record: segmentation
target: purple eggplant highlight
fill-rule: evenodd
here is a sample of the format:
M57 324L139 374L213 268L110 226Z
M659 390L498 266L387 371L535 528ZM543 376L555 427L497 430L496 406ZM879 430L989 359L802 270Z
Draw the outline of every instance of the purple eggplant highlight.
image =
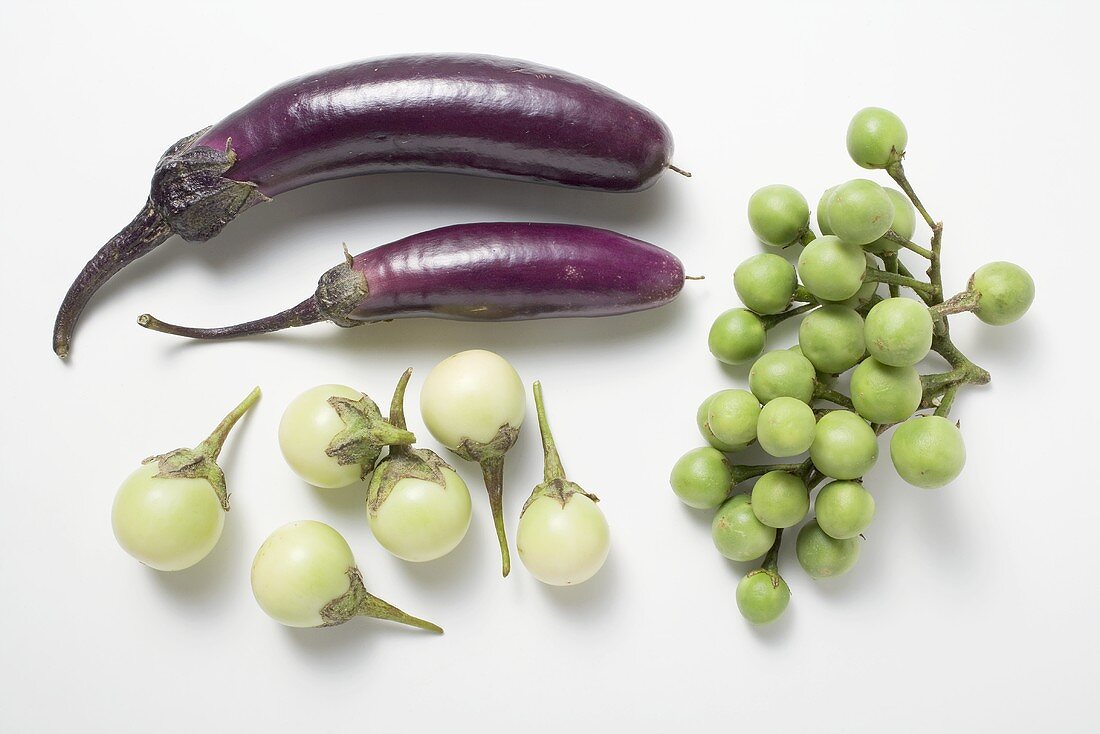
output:
M176 234L188 241L212 239L241 212L291 189L335 178L387 172L431 171L495 177L614 192L640 191L651 186L666 168L689 175L671 165L672 137L666 125L649 110L605 87L575 75L523 61L488 56L451 54L403 56L363 61L306 75L270 90L215 125L179 141L163 155L154 172L149 199L137 218L99 250L71 285L57 316L52 347L59 356L67 356L79 314L96 291L121 269Z
M568 224L495 222L456 225L419 233L351 257L322 275L315 294L297 305L275 315L227 327L195 328L165 323L146 313L138 319L141 325L154 330L197 339L229 339L326 321L345 326L404 318L425 317L470 321L507 321L549 318L610 316L655 308L674 300L686 280L680 259L658 246L608 230Z

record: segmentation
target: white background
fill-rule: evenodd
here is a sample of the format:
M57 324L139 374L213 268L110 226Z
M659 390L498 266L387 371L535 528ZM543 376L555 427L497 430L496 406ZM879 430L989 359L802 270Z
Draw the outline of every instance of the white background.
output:
M1095 318L1096 101L1094 10L1083 2L697 4L581 3L234 3L5 3L0 15L4 324L0 541L0 728L6 731L555 731L780 730L809 725L825 731L1084 731L1094 704L1098 645ZM866 479L879 504L859 565L844 579L813 583L785 546L781 565L794 594L786 617L768 629L750 629L735 610L734 587L748 566L725 561L710 547L709 515L681 507L666 485L678 454L700 443L692 421L697 403L716 388L744 384L745 369L723 369L705 351L712 316L735 302L729 277L736 263L758 250L742 214L749 193L766 182L791 182L814 203L823 187L863 174L845 156L844 130L853 111L870 103L898 111L910 129L908 172L935 216L946 220L944 280L956 288L983 262L1005 258L1026 266L1039 284L1034 310L1019 324L997 329L958 317L957 342L995 378L957 401L970 459L961 479L931 493L903 485L884 459ZM677 136L676 162L696 177L665 176L651 191L631 197L436 175L391 175L315 185L256 207L205 246L172 241L110 283L85 314L69 364L54 358L48 340L56 307L79 266L142 205L153 164L164 148L288 77L342 62L391 52L476 51L528 58L597 79L656 110ZM600 497L613 529L613 553L599 577L579 588L544 588L518 566L503 581L478 472L461 464L476 499L474 524L460 548L442 561L415 567L390 557L369 537L362 490L317 491L296 480L278 454L274 433L282 409L297 392L320 382L344 382L385 399L402 369L413 365L410 426L427 439L415 402L424 374L442 357L475 346L508 356L527 383L540 378L569 475ZM490 219L566 221L609 227L664 245L682 257L689 273L708 275L665 310L618 318L485 326L422 320L342 330L329 326L226 344L191 344L138 329L137 313L208 326L261 316L304 298L347 241L354 252L441 224ZM230 439L223 458L235 502L220 545L199 567L169 576L144 569L116 547L108 519L114 488L145 456L196 442L256 383L265 397ZM447 628L442 638L367 619L326 630L281 629L255 606L247 580L252 555L267 533L287 520L324 519L348 537L372 591ZM537 434L528 427L508 461L506 508L509 528L541 471ZM794 329L780 329L772 344L791 344Z

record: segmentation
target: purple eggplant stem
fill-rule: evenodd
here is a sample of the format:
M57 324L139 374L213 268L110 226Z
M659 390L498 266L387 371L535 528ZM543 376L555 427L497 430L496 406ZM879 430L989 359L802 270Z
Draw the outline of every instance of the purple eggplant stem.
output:
M614 192L634 192L650 187L666 168L690 175L671 165L672 137L666 125L649 110L607 88L578 76L523 61L488 56L451 54L404 56L363 61L303 76L272 89L217 124L179 141L163 155L155 170L148 202L134 222L104 245L71 285L57 316L52 344L58 356L67 356L77 320L90 298L113 275L175 234L189 241L205 241L215 236L240 213L283 192L319 181L382 172L432 171L495 177Z
M610 316L658 307L674 300L686 279L680 259L655 245L608 230L569 224L495 222L455 225L417 234L348 258L322 275L314 296L276 315L232 326L206 329L172 325L144 313L138 322L146 328L196 339L226 339L263 333L328 320L343 327L415 316L471 321L505 321L549 318Z

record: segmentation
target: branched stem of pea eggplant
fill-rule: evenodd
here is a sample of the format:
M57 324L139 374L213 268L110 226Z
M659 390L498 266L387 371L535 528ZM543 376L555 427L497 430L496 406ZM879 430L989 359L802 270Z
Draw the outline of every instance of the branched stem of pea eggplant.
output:
M949 363L950 371L921 376L923 392L918 410L934 410L934 415L947 418L960 387L969 384L979 385L990 382L990 373L967 357L951 340L948 319L950 315L975 310L979 296L969 288L945 300L942 279L942 246L943 224L932 217L916 194L905 173L902 161L904 155L895 152L885 170L901 188L932 231L930 248L925 248L891 231L884 237L928 260L927 281L922 281L909 270L895 253L882 254L883 269L868 268L869 278L887 284L892 297L896 297L903 286L909 288L928 306L933 319L934 330L931 349ZM788 472L802 478L809 494L826 478L808 458L801 463L734 467L734 479L731 488L743 481L776 470ZM800 285L791 300L804 304L766 318L765 323L769 328L786 319L813 310L823 304ZM822 400L851 409L851 398L841 392L820 384L814 390L814 400ZM779 530L762 566L776 572L783 534ZM815 234L808 228L800 237L803 246L815 239ZM876 435L881 435L894 424L873 424ZM876 299L859 310L863 316Z

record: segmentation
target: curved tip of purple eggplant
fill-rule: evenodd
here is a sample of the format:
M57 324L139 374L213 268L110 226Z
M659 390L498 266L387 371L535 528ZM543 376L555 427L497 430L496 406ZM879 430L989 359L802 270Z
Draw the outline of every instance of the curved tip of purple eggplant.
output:
M59 309L55 322L53 334L53 351L63 360L70 352L73 333L83 310L95 293L112 277L127 265L166 241L173 232L155 210L151 202L147 202L141 212L124 228L103 246L84 267L70 286Z

